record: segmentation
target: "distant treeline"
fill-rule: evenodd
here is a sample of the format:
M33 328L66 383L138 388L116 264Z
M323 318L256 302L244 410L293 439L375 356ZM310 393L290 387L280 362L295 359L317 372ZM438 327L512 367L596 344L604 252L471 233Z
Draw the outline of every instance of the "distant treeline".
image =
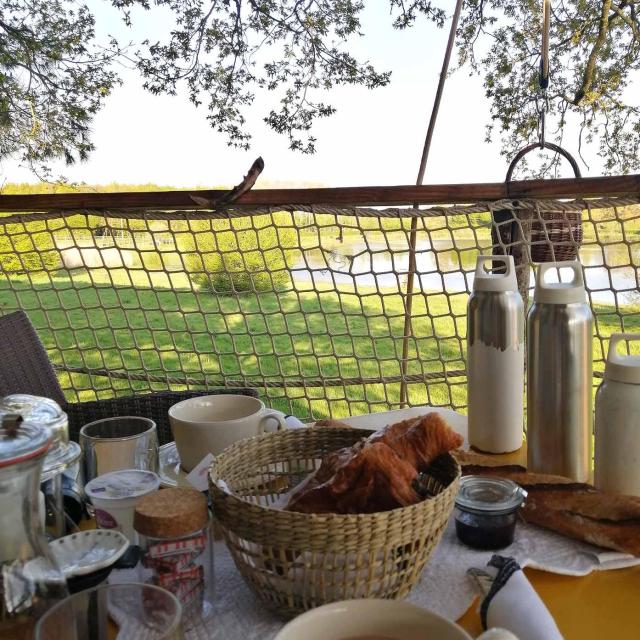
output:
M74 184L40 182L38 183L6 183L0 187L0 194L9 195L36 194L77 193L95 193L164 191L192 189L196 190L203 189L229 189L234 185L208 185L186 186L160 185L154 183L134 184L113 182L104 184L94 185L84 183ZM326 185L309 182L292 184L285 181L258 181L256 188L285 188L293 186L301 188L321 187Z

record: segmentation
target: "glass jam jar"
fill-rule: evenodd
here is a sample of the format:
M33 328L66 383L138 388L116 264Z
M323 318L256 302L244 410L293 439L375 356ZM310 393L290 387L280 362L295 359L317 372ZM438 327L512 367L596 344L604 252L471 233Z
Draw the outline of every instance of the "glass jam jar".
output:
M24 394L13 394L0 399L0 415L19 414L26 422L40 426L48 430L52 437L51 445L43 462L40 480L42 493L45 499L46 529L45 533L48 538L58 538L65 535L67 524L65 513L65 494L68 498L68 504L77 508L81 508L80 498L73 495L73 482L78 473L73 471L80 458L80 448L78 444L69 440L68 427L68 416L56 402L48 398ZM63 474L69 474L66 483Z
M31 640L36 619L56 602L68 595L65 578L56 564L45 540L38 508L38 494L43 462L51 446L52 436L50 431L38 425L24 421L19 414L5 414L0 417L0 640Z
M504 478L477 476L466 476L461 479L459 491L456 499L454 512L456 532L460 541L471 547L484 550L500 549L509 546L514 539L518 511L528 493L514 482Z
M214 594L213 565L213 540L210 515L205 496L194 489L176 488L166 488L143 497L136 506L134 518L134 527L139 537L141 554L141 562L139 566L139 577L141 581L153 583L170 591L176 596L182 605L185 630L193 628L210 617L213 612Z

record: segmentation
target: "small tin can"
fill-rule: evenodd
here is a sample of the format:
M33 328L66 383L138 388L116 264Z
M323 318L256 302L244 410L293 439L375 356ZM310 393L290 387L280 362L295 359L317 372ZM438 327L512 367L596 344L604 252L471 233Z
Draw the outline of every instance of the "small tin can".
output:
M139 566L139 580L157 585L172 592L182 604L185 630L193 628L209 618L213 612L214 592L213 567L213 541L210 515L204 495L194 489L168 488L143 498L137 505L134 518L134 525L140 541L141 559Z

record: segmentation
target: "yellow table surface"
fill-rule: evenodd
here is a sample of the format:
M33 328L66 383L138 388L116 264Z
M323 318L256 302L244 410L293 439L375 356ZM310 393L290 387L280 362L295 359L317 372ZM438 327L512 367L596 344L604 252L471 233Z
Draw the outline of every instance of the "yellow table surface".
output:
M619 640L640 638L640 566L634 568L605 571L597 571L583 577L564 576L538 570L526 568L525 573L553 616L566 640L600 640L609 638ZM458 622L473 636L479 635L482 630L476 601ZM516 452L495 457L507 464L519 464L526 467L526 446Z

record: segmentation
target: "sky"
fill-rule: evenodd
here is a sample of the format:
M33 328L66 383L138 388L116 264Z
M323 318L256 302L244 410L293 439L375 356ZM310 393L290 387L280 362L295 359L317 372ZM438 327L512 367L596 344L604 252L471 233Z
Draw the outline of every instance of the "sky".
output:
M61 165L54 168L73 182L95 184L114 182L133 184L148 183L185 187L237 184L258 154L266 161L261 183L266 184L341 186L415 184L422 148L439 76L449 25L441 30L423 18L410 30L393 30L386 0L369 0L361 21L365 36L354 44L359 55L379 68L393 71L390 86L373 90L354 87L333 89L327 99L338 109L336 114L314 125L317 153L312 156L289 150L287 139L271 131L262 123L264 96L258 93L250 117L254 137L251 150L245 151L228 147L224 136L215 132L206 122L206 107L197 108L190 104L185 92L174 97L152 95L144 90L137 74L123 69L124 85L115 89L93 122L93 140L96 147L88 161L70 168ZM489 105L483 93L482 80L463 69L448 77L426 172L424 183L445 183L503 181L507 164L499 152L499 143L485 143L485 126L488 121ZM87 0L97 19L98 34L112 33L122 39L159 34L169 25L159 9L134 15L139 26L130 34L105 1ZM5 161L0 168L3 182L37 182L36 178L16 162Z

